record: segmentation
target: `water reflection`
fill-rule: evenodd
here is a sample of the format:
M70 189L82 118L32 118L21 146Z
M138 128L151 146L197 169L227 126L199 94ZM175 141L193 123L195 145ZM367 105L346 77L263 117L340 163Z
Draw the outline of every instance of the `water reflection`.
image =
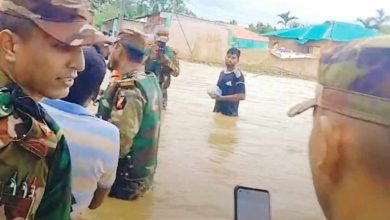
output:
M273 220L323 220L322 215L316 200L307 159L307 144L312 118L311 113L306 113L299 117L290 120L286 115L288 108L313 95L315 84L307 81L246 74L247 99L239 105L240 118L232 118L212 113L214 102L207 95L205 91L217 81L221 68L182 62L181 67L182 71L181 76L173 81L170 90L170 99L168 110L164 111L159 151L159 161L153 190L145 197L135 202L128 202L110 199L99 209L89 213L97 220L117 219L156 220L232 220L234 207L233 190L236 185L242 185L268 189L271 193L271 204Z
M209 145L215 152L219 158L227 157L233 154L237 145L237 122L238 118L225 116L221 114L214 113L213 118L212 124L210 130L210 134L208 139Z

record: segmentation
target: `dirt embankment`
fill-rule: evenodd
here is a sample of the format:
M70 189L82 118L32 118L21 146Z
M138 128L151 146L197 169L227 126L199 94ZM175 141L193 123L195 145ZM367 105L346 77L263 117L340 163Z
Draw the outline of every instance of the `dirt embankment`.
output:
M271 54L270 54L268 50L260 49L244 49L241 56L240 63L240 67L245 71L261 74L268 75L275 75L279 76L288 77L298 78L310 80L315 80L317 76L318 63L319 63L318 59L282 59L278 58ZM212 61L210 62L195 56L191 57L182 57L180 58L191 62L195 62L212 65L215 65L223 67L224 65L222 61Z

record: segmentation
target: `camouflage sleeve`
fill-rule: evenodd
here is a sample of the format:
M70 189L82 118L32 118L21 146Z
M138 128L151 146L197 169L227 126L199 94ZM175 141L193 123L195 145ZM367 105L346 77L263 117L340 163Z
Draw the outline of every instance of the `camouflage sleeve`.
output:
M146 104L146 100L143 96L140 90L136 88L130 90L125 90L121 91L126 100L126 103L123 110L117 110L112 113L112 123L116 125L119 129L120 133L120 157L126 156L129 152L132 145L133 139L138 132L142 122L144 105Z
M49 159L50 168L44 194L40 205L36 213L35 219L44 220L70 220L71 202L71 168L70 155L68 147L65 140L63 135L61 139L58 143L55 153L52 158Z
M177 56L177 52L171 48L170 49L169 51L168 49L168 53L166 57L167 61L168 61L166 67L170 70L170 74L175 77L178 77L180 73L180 67L179 60Z

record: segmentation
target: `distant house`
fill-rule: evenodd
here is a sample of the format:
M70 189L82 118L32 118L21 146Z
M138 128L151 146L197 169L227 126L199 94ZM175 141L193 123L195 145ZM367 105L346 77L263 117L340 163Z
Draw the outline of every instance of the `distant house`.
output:
M369 29L357 24L332 21L327 21L322 24L306 27L287 29L271 32L262 35L269 37L270 41L269 45L270 49L276 49L281 48L283 49L301 53L311 54L317 57L321 55L321 52L335 46L355 40L371 37L378 35L378 30Z
M249 30L245 28L239 27L232 27L231 29L233 34L232 39L231 45L239 48L248 49L252 49L259 48L264 49L268 48L268 46L269 38L267 37L262 36Z
M159 28L165 28L169 30L170 34L170 39L169 43L178 53L180 57L205 62L216 62L220 63L224 62L225 54L229 47L234 46L245 49L250 48L268 48L268 38L264 37L238 26L227 24L222 22L212 21L185 15L161 12L136 18L133 20L125 20L122 24L122 28L129 28L137 30L150 35L154 34ZM107 21L103 26L103 31L111 31L118 28L114 27L115 19Z

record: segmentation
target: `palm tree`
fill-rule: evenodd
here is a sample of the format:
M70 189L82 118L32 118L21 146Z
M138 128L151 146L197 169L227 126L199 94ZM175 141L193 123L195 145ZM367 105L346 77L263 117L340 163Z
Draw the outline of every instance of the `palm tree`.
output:
M357 20L365 26L363 27L369 28L378 29L378 30L386 23L390 21L390 16L387 16L384 10L385 9L378 9L377 11L377 15L374 17L369 17L364 19L362 18L358 18Z
M370 17L366 18L358 18L357 21L361 23L365 28L369 28L371 29L375 28L376 24L374 23L375 21L373 17Z
M294 20L297 20L298 18L299 17L291 16L290 18L290 11L288 11L288 12L277 15L282 19L279 22L278 20L278 24L282 24L286 29L288 26L288 24Z
M375 21L377 26L379 27L386 23L386 22L390 21L390 16L387 16L384 10L385 9L378 9L377 12L377 16L373 18Z

